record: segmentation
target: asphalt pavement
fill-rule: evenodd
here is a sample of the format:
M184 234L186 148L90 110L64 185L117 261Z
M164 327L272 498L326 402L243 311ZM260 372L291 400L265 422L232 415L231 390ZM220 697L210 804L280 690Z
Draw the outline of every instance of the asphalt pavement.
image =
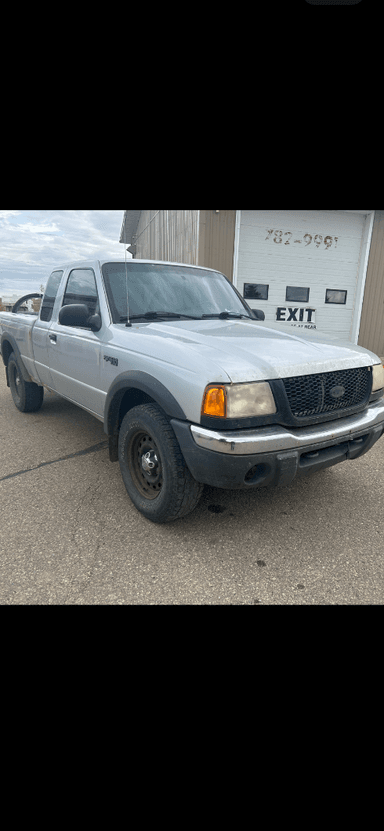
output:
M56 395L47 392L40 412L22 415L15 407L0 363L0 492L1 496L0 605L381 605L384 601L383 533L384 529L384 438L363 458L341 464L281 489L230 491L206 487L198 507L186 518L164 525L154 525L137 512L125 491L118 463L110 464L103 425L84 411Z

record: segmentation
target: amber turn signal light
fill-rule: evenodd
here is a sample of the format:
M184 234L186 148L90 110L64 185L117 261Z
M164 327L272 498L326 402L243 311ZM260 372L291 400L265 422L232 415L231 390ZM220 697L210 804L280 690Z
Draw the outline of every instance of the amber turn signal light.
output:
M208 385L205 390L202 406L202 414L210 416L222 417L226 418L226 391L224 386L220 385Z

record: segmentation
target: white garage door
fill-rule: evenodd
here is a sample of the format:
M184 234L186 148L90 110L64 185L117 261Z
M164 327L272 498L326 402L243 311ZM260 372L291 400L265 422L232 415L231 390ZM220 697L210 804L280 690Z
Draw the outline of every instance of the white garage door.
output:
M367 241L365 226L369 219L364 213L336 211L241 211L238 234L237 263L234 270L235 284L252 308L264 310L266 322L298 328L315 328L322 333L350 340L355 332L356 323L352 326L355 308L363 275L361 260Z

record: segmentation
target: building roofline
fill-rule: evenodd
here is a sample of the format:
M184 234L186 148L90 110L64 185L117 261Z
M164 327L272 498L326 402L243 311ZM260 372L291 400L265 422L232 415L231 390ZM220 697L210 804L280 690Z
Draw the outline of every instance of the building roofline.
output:
M132 238L136 233L140 218L141 211L124 211L123 221L122 223L120 235L119 242L126 244L128 243L132 243Z

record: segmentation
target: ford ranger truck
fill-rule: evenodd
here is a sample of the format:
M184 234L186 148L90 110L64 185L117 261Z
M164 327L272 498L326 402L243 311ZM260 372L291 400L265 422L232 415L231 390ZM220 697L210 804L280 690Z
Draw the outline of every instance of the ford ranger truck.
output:
M109 459L119 462L124 484L135 507L148 519L161 524L187 515L198 503L204 484L220 488L245 489L268 486L287 486L296 478L365 454L384 433L384 370L380 359L369 350L310 331L266 325L263 312L252 310L226 277L213 269L161 261L131 259L76 262L56 267L49 278L38 314L21 313L18 307L32 295L21 298L10 312L0 312L1 350L8 384L16 408L24 413L37 411L43 404L44 388L56 392L102 421L109 443Z

